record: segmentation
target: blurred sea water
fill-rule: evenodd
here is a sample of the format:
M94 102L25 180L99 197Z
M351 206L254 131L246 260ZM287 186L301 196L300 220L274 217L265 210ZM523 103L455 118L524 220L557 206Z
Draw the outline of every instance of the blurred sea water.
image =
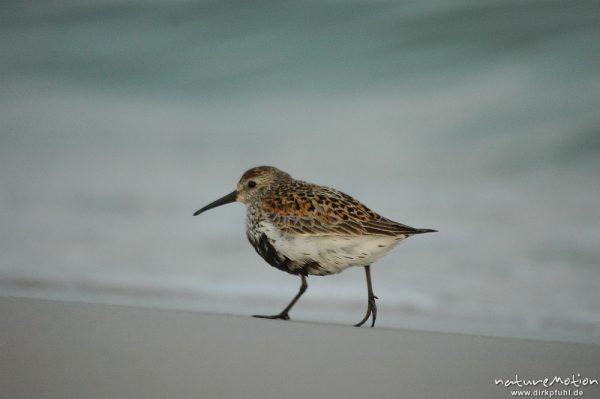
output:
M232 190L244 169L263 164L275 165L296 177L344 190L389 218L418 227L436 228L440 233L410 238L373 267L374 289L380 300L378 326L451 331L600 343L600 4L596 1L455 1L341 2L199 1L149 2L96 0L88 2L19 1L0 4L0 294L143 305L246 315L280 311L296 292L299 280L268 266L245 241L243 205L233 204L193 218L194 210ZM362 270L352 269L332 277L309 277L309 290L292 312L293 319L351 324L363 316L366 292Z

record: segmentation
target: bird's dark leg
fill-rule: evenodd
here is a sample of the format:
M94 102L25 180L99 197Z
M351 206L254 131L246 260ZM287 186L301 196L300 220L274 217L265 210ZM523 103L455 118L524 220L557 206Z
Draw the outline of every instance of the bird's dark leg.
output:
M373 294L371 278L370 271L370 265L366 265L365 268L368 292L368 306L367 311L365 316L359 323L355 324L356 328L362 326L369 318L372 314L372 322L371 327L374 327L377 315L377 308L375 300L379 298Z
M261 318L274 319L290 320L288 313L298 300L303 294L306 290L308 286L306 281L306 277L304 275L300 275L301 279L301 285L298 293L297 294L283 311L279 314L270 316L260 315L254 315L253 317Z

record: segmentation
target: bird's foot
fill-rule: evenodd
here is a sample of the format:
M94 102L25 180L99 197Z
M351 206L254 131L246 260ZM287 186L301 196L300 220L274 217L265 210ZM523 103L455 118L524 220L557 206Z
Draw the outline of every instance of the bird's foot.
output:
M275 315L254 315L252 316L256 318L273 319L290 320L290 318L288 314L283 312L282 313Z
M358 323L353 326L359 327L362 326L372 315L372 322L371 327L374 327L377 315L377 308L376 301L374 300L378 299L378 297L374 295L369 295L368 302L368 306L366 314L364 318Z

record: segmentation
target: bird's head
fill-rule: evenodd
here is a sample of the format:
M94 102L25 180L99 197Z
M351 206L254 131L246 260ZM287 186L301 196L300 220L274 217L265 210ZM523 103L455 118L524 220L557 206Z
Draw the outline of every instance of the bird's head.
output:
M283 179L289 179L290 175L274 167L268 166L260 166L247 170L241 177L237 185L236 190L205 206L194 213L194 217L205 211L219 206L237 201L245 204L249 204L257 198L274 183Z

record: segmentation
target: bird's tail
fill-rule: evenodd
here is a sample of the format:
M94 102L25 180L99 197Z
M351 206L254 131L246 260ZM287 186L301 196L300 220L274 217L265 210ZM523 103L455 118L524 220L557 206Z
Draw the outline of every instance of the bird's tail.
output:
M415 231L410 234L422 234L427 233L438 232L437 230L431 229L415 229Z

